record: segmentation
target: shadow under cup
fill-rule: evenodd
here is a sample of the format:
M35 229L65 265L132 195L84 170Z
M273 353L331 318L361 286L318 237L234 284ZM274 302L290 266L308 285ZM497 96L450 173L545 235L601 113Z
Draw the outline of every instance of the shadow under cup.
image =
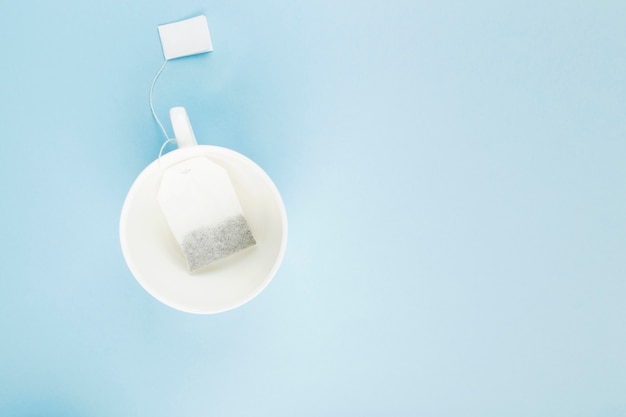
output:
M276 187L267 174L256 164L245 156L226 148L204 145L196 145L178 149L162 156L145 168L132 185L123 206L120 221L120 238L123 255L130 270L136 279L147 292L166 305L185 312L204 314L218 313L235 308L251 300L267 286L276 273L283 259L287 238L287 218L283 202ZM183 255L168 226L156 199L162 170L184 160L203 155L226 169L240 202L244 215L257 242L255 246L243 250L194 273L188 272Z

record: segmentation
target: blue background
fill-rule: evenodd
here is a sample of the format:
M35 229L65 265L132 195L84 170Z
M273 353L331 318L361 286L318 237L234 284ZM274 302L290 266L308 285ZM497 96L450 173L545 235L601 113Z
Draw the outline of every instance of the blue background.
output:
M624 416L626 410L626 1L337 1L239 0L224 2L189 0L34 1L4 1L0 7L0 119L3 139L0 157L0 415L5 416L524 416ZM156 111L166 120L169 106L186 106L200 143L230 147L252 158L270 174L283 195L290 222L289 246L280 272L262 294L239 309L211 317L178 312L153 299L135 281L124 263L118 239L119 213L132 180L156 157L163 138L148 109L148 86L163 60L156 26L205 13L208 19L215 52L169 63L155 90Z

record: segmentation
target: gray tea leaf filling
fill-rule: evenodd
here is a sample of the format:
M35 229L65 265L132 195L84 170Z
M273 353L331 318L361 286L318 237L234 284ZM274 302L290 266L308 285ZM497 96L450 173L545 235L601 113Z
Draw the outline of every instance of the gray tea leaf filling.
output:
M237 215L213 226L199 228L186 235L182 242L181 247L187 263L188 269L192 272L208 265L213 262L226 257L256 244L256 242L243 215Z

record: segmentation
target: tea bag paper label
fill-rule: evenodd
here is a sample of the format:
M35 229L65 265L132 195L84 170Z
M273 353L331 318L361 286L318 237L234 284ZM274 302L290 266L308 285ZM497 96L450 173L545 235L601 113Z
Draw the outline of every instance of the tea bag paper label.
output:
M183 253L189 270L193 271L256 244L255 240L244 216L235 190L225 169L205 157L196 157L181 162L166 169L163 174L157 197L159 204L172 233Z
M201 15L193 18L173 23L158 26L164 57L167 60L213 51L207 20L205 16Z

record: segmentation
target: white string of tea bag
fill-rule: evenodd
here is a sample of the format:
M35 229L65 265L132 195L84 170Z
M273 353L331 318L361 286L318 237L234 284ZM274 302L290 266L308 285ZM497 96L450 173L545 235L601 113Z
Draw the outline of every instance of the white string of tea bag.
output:
M166 139L167 143L173 140L168 135L155 110L153 102L153 94L155 85L159 77L163 71L168 61L166 58L161 66L155 75L152 81L149 94L149 101L151 110L153 117L157 123Z
M163 71L168 61L166 58L161 66L155 75L152 81L150 89L149 97L149 101L152 115L162 132L165 138L165 140L160 148L158 156L158 164L161 171L163 170L161 163L161 158L166 147L169 143L177 144L176 139L169 136L164 126L160 120L155 110L153 100L153 95L154 89L156 82Z
M159 166L161 169L161 159L164 150L167 145L171 143L177 144L176 139L169 136L164 126L160 120L155 110L153 100L153 95L154 89L156 82L163 71L168 61L166 58L161 66L155 75L152 81L150 89L149 97L149 101L152 114L154 119L160 128L165 138L165 140L160 148L158 156Z
M190 19L159 26L158 27L162 47L165 60L153 78L150 89L149 98L150 106L153 117L161 130L166 140L160 148L159 157L159 162L166 146L170 143L176 143L176 139L169 136L164 126L158 117L154 107L153 94L155 85L159 77L165 68L169 60L198 54L213 51L207 20L204 14Z

